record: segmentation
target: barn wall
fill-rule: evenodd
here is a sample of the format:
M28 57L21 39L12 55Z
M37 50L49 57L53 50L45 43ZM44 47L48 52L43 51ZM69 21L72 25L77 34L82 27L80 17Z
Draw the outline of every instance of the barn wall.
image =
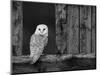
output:
M75 5L58 4L55 4L55 12L53 11L55 14L55 23L56 39L56 44L57 50L55 50L55 52L56 54L58 50L61 54L81 54L96 53L96 8L95 6L91 6ZM24 54L22 52L23 48L22 50L23 40L23 9L22 9L23 4L24 3L16 1L18 2L12 2L12 26L11 24L12 30L12 47L14 51L13 53L15 53L16 55L20 55ZM49 53L48 51L48 53L46 52L48 55Z
M94 6L87 6L79 5L81 6L75 5L67 5L61 4L57 4L55 5L55 9L56 13L55 11L56 17L55 15L56 19L56 44L58 49L61 53L74 54L80 54L78 53L82 54L95 53L96 49L96 23L95 19L96 21L96 7Z

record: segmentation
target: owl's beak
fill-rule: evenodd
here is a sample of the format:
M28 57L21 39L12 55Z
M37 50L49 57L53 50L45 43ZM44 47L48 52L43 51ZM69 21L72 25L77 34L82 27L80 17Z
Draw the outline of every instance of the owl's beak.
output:
M43 31L40 32L43 34Z

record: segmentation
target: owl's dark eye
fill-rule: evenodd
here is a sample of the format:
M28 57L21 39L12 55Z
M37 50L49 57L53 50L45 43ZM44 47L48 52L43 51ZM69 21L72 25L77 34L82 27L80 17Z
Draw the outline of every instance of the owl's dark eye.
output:
M45 30L44 28L43 31Z
M40 31L40 27L38 30Z

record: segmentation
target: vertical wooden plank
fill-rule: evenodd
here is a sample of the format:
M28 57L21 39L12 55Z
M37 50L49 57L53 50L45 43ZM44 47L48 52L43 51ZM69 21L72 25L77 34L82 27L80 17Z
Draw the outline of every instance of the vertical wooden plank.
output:
M22 55L22 51L23 47L22 49L23 45L23 2L20 2L19 13L19 21L20 19L19 28L20 26L19 31L19 49L18 47L20 55Z
M66 39L67 43L67 53L70 54L72 53L71 43L72 37L72 28L71 30L72 24L72 14L73 12L72 7L73 6L69 5L67 7L67 41Z
M91 7L89 6L80 6L80 53L86 54L84 53L90 53L91 51Z
M87 12L86 17L87 15L87 23L86 26L87 24L86 32L87 36L86 37L86 49L87 53L91 53L91 6L87 6L86 10Z
M71 47L74 55L75 54L79 53L79 7L74 5L73 7L73 11L72 22L72 27L71 27L73 35L72 36L72 45L71 43L72 47Z
M80 53L85 53L86 51L86 25L84 20L85 14L85 7L84 6L80 6Z
M96 52L96 6L92 6L91 9L91 15L92 21L91 19L92 29L92 51L91 52L95 54Z
M62 34L61 32L62 39L61 43L62 41L62 48L60 49L62 49L61 53L65 53L66 47L66 36L67 30L66 32L67 27L66 20L66 6L67 5L63 4L62 9L61 20L60 20L62 27L61 25L61 30Z
M67 22L68 26L67 27L68 33L66 34L68 34L67 38L68 36L67 41L67 49L69 54L75 54L79 53L79 10L78 6L72 5L74 6L69 5L68 8L67 12L68 11L67 19L69 20Z
M63 54L66 47L66 9L65 11L66 5L62 4L56 4L55 7L56 12L55 10L56 18L56 42L57 48L61 54Z
M23 21L22 8L22 2L16 1L12 1L12 43L13 49L15 52L17 56L22 55L22 48L23 34Z

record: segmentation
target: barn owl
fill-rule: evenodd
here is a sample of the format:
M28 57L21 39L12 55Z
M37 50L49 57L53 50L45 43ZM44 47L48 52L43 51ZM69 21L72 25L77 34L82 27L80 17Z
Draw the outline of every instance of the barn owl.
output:
M39 58L41 54L42 56L42 53L44 49L44 48L47 44L48 40L48 29L47 25L43 24L41 24L37 26L34 34L31 36L30 41L30 52L31 64L34 64Z

